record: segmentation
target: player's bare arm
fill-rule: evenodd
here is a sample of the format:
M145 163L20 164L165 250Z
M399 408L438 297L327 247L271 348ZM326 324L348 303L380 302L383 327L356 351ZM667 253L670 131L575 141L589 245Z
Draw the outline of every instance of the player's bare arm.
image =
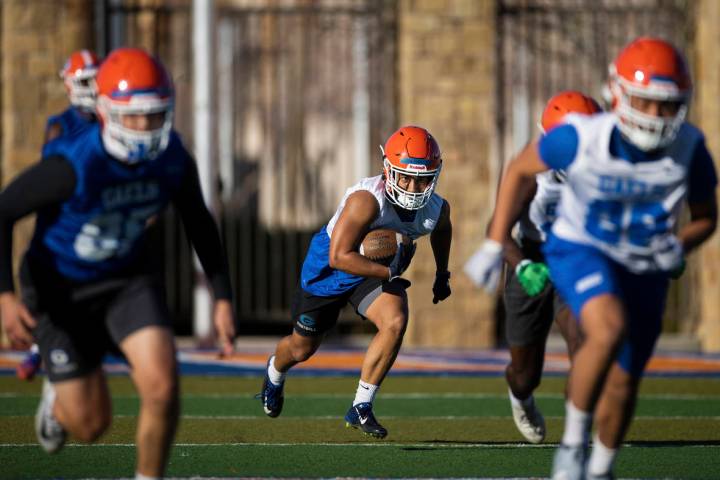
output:
M329 266L348 273L365 277L388 278L388 268L364 257L358 253L358 246L379 212L379 205L374 196L369 191L358 191L350 195L334 228L329 247Z
M504 177L501 181L497 197L497 202L490 227L488 231L488 238L503 243L508 238L513 225L517 222L525 206L523 202L518 202L518 192L528 193L532 189L535 182L535 175L549 169L541 160L538 151L538 141L533 141L525 147L521 153L510 162Z
M686 254L693 250L711 236L715 230L717 225L717 202L714 196L709 201L694 203L689 203L690 221L679 230L678 238Z
M503 244L503 257L513 271L519 263L524 259L524 255L516 242L511 237L511 230L506 233L506 238ZM522 204L521 212L528 209L537 191L537 182L526 182L522 185L530 187L525 190L517 193L517 201ZM492 221L492 217L488 223L487 230L489 231Z

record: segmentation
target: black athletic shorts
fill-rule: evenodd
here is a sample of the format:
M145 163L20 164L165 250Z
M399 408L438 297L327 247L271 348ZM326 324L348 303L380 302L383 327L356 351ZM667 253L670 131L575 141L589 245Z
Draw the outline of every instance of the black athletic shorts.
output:
M506 316L505 324L507 341L510 346L521 346L543 342L546 340L553 321L560 311L568 307L562 300L551 282L547 283L544 290L539 294L531 297L523 289L514 271L508 268L505 275L505 285L503 293L503 298ZM544 262L539 243L525 240L520 247L525 258L538 262Z
M171 323L159 276L148 273L120 276L90 283L75 283L43 266L35 265L26 258L23 262L20 274L23 301L38 323L33 333L41 354L50 381L54 382L85 376L100 366L105 353L121 354L118 346L129 335L142 328L155 325L170 327Z
M406 295L405 289L410 286L410 281L400 278L396 279L390 282L376 278L366 278L362 283L339 295L326 297L313 295L307 292L298 284L294 296L291 308L291 313L295 331L299 334L305 336L320 336L330 330L336 323L341 309L349 302L363 319L368 308L379 295L383 292L405 297Z

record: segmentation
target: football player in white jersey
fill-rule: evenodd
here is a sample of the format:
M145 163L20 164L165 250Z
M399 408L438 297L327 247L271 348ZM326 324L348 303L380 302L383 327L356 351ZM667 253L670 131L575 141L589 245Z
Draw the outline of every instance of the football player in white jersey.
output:
M684 257L714 233L717 221L716 187L717 175L701 131L685 121L691 94L691 80L683 55L665 40L643 37L628 44L610 66L609 88L613 97L613 112L590 117L567 115L566 122L523 150L510 164L499 191L493 220L482 248L484 261L477 262L473 278L491 289L502 259L502 241L521 212L514 193L534 181L535 175L547 169L564 169L567 173L567 187L563 190L556 221L543 249L553 283L578 319L585 339L576 354L568 380L565 430L552 467L554 479L613 478L612 464L632 418L640 379L659 335L669 279L678 276L684 268ZM677 229L677 220L684 201L689 205L690 221ZM589 435L593 416L597 425L592 454L588 460Z
M509 238L504 244L504 256L507 266L503 296L505 311L505 328L511 359L505 373L509 388L509 397L514 421L521 434L531 443L541 443L546 433L544 418L535 403L533 393L540 383L544 361L546 339L553 321L557 323L567 345L571 357L580 345L579 329L567 306L549 280L549 272L540 248L546 238L546 233L556 218L556 209L565 181L565 171L549 170L538 175L529 192L518 192L517 198L522 198L523 205L521 217L517 225L517 240ZM543 133L562 123L564 116L570 113L591 115L601 110L595 100L577 91L570 90L557 93L547 102L539 125ZM473 270L471 258L466 268Z
M378 329L369 346L363 362L360 379L355 398L345 417L346 424L376 438L384 438L388 432L374 417L372 406L377 391L397 356L408 321L407 288L410 282L400 277L411 261L415 248L414 242L400 245L389 267L372 261L358 253L358 246L369 231L380 229L394 230L414 240L429 233L436 266L436 276L433 288L433 302L442 301L450 295L448 263L452 231L448 202L434 192L442 166L441 151L436 141L426 129L415 126L404 126L391 135L383 148L384 171L382 175L366 178L347 190L334 216L313 238L303 264L300 283L296 291L291 310L294 326L292 334L281 339L269 361L260 397L265 414L276 418L281 412L284 400L283 390L286 373L295 365L310 358L320 345L326 332L335 325L341 308L350 303L359 315L371 321Z

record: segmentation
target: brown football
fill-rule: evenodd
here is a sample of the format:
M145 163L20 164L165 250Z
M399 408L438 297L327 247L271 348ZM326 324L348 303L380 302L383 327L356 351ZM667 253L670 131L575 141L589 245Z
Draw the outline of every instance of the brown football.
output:
M387 229L378 229L369 232L362 241L359 248L359 253L371 260L381 263L389 263L397 252L398 244L401 242L409 243L410 239L397 232Z

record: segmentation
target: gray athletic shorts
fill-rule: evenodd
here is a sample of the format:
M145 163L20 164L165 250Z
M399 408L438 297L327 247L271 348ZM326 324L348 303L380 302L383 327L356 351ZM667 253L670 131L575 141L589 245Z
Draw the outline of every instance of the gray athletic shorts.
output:
M544 342L547 338L552 322L561 310L567 307L552 284L548 282L544 290L538 295L531 297L525 292L515 274L511 269L507 268L505 274L505 285L503 295L503 299L506 316L505 324L507 341L510 346L521 346ZM534 261L544 261L537 243L526 242L521 247L525 257Z
M341 309L349 303L353 306L357 314L364 318L369 307L382 292L400 296L406 296L405 289L411 285L407 279L398 278L390 282L376 278L366 278L362 283L339 295L326 297L313 295L307 292L298 284L296 289L291 308L291 313L295 331L302 336L321 336L336 324Z

